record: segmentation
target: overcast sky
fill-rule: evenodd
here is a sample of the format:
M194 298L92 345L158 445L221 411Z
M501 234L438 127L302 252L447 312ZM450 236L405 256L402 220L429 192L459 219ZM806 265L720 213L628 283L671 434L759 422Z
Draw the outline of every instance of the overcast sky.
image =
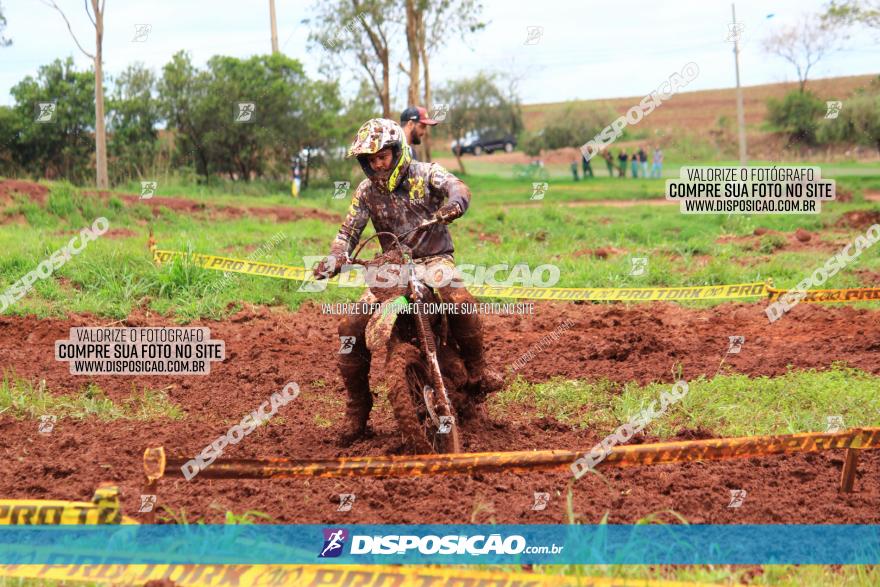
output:
M730 2L714 0L628 0L624 2L584 0L485 0L483 18L489 26L466 41L453 40L432 60L432 80L439 81L473 74L482 69L507 72L520 78L519 91L524 103L645 95L690 60L700 65L700 75L687 90L729 87L734 84L732 45L726 41L731 14ZM199 66L215 53L243 57L270 51L269 0L106 0L105 74L112 75L139 60L158 73L176 51L186 48ZM40 0L0 0L8 22L5 36L12 39L13 46L0 49L0 104L11 105L10 88L27 75L35 75L40 65L71 55L80 69L90 66L89 60L77 49L60 15ZM825 0L737 1L737 21L743 23L742 81L746 85L796 80L794 67L761 51L760 42L770 31L796 20L803 12L820 10ZM300 22L309 15L315 3L304 0L276 0L279 42L284 53L301 61L310 75L317 76L321 50L307 50L308 27ZM815 68L812 78L880 72L880 44L876 36L860 31L847 43L847 49L828 57ZM94 33L80 0L58 0L87 51L94 48ZM400 106L407 80L395 71L391 81L396 106ZM133 41L137 24L150 25L150 31L144 42ZM527 44L529 27L542 27L541 35ZM356 87L352 77L343 78L343 89L350 94ZM399 51L394 62L406 59Z

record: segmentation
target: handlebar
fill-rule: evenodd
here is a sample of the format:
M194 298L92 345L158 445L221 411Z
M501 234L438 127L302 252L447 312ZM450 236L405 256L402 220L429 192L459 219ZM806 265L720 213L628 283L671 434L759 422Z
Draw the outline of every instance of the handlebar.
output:
M360 252L369 241L381 235L387 235L391 236L396 244L398 249L402 249L400 239L416 231L441 222L440 218L435 217L431 219L423 221L422 223L410 230L399 235L388 232L378 232L362 242L355 251L353 255L349 256L344 260L343 265L358 265L367 267L372 261L364 261L356 258ZM318 279L325 279L332 275L326 275L322 277L318 277Z
M414 232L441 222L439 218L434 217L430 220L426 220L417 226L399 235L388 232L378 232L361 243L352 256L348 259L348 263L364 266L368 265L369 261L363 261L356 258L360 252L369 241L382 235L389 235L393 238L398 249L402 249L400 239Z

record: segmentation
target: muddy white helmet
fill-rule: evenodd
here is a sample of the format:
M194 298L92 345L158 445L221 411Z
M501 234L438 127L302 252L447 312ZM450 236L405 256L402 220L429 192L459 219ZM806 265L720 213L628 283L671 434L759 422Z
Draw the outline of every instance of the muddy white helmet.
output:
M399 124L393 120L381 118L367 120L358 131L355 139L348 150L348 157L356 157L368 178L384 190L391 192L397 187L406 174L411 158L405 135ZM392 148L392 167L386 181L384 175L380 176L373 171L367 159L367 155L372 155L388 147Z

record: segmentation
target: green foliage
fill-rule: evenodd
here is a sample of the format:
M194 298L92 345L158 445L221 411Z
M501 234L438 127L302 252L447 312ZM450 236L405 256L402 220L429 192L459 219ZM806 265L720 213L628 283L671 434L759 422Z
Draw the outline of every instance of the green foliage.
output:
M527 133L521 133L518 143L521 150L526 154L533 157L536 157L540 155L542 150L546 148L543 130L535 132Z
M835 142L855 143L874 147L880 151L880 83L877 79L866 91L860 92L843 102L843 106L836 119L826 119L821 122L818 132L819 141L824 143Z
M330 121L341 109L336 83L309 81L299 62L279 54L254 56L247 59L219 56L210 59L206 70L196 70L186 53L178 52L164 68L162 77L158 84L162 113L177 136L176 164L190 165L206 180L215 173L248 181L253 177L276 176L286 172L291 157L305 147L326 147L336 142ZM252 122L238 120L238 102L252 102L256 106Z
M488 129L495 129L516 135L523 129L519 98L512 90L506 91L501 89L499 75L481 72L473 77L450 81L437 92L437 102L450 104L450 109L446 119L446 125L453 138L460 139L470 132Z
M777 250L783 248L786 244L786 239L778 235L767 234L761 238L759 246L759 252L766 254L772 254Z
M94 126L94 74L88 71L76 72L72 58L68 57L65 61L57 60L40 68L36 79L29 75L10 90L16 102L12 117L8 112L0 117L0 136L12 141L5 146L0 145L3 150L11 149L11 154L0 157L9 160L16 169L35 177L63 177L75 183L82 183L94 173L90 169L94 145L92 133ZM36 123L38 102L57 102L51 123Z
M570 102L561 110L557 110L551 114L544 127L544 148L551 149L570 147L579 147L584 144L598 134L618 116L614 109L606 105L600 106L578 107L575 102Z
M768 120L775 129L788 134L791 142L809 145L815 145L819 121L826 111L825 102L814 94L808 91L804 92L794 91L787 94L782 101L772 98L768 100Z
M139 180L151 177L158 148L158 133L156 128L160 117L158 104L153 95L156 81L153 72L140 64L128 66L115 81L114 91L107 103L109 118L107 127L110 159L108 166L113 183L117 183L135 178Z
M2 6L0 6L0 48L5 47L11 45L12 41L6 38L2 34L6 27L7 22L5 17L2 12Z

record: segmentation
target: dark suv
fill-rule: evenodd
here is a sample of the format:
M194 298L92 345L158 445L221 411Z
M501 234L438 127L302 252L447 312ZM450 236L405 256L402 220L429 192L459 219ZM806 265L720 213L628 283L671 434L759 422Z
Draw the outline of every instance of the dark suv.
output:
M464 137L461 141L454 141L451 145L453 153L460 155L466 153L471 153L479 157L483 152L491 153L497 150L503 150L506 152L512 152L516 146L516 140L513 135L504 133L500 131L490 130L476 133L470 133Z

